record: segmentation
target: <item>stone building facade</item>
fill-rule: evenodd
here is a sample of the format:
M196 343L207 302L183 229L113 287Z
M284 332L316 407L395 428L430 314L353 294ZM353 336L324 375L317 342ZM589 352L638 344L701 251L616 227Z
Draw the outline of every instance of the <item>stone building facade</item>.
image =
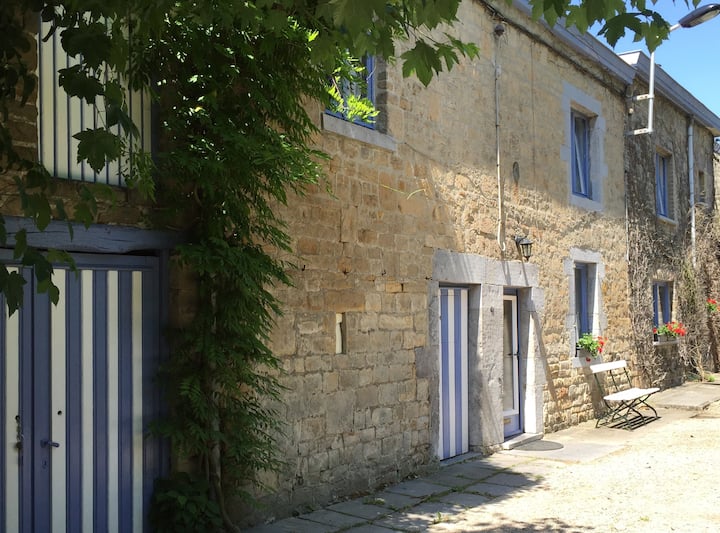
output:
M654 69L654 103L651 120L649 106L638 100L631 104L633 112L628 121L628 130L640 133L628 137L625 156L626 188L628 207L628 258L631 276L630 304L636 340L634 354L637 369L647 381L663 387L679 385L685 377L685 370L700 371L717 369L717 347L713 345L714 328L706 309L706 300L718 295L715 218L716 170L714 149L715 139L720 133L720 120L657 65ZM639 51L620 55L638 72L629 94L638 95L649 94L651 59ZM671 319L683 322L688 332L686 338L662 342L642 334L659 322L666 322ZM658 182L665 182L666 188L658 187ZM649 124L652 132L642 132Z
M555 431L595 417L598 404L587 371L575 357L575 341L585 331L608 338L606 357L630 359L638 380L672 385L682 379L682 344L654 344L652 332L655 287L678 281L692 239L690 177L694 178L709 213L714 205L713 136L720 135L720 120L661 71L655 111L657 132L651 135L625 136L644 113L628 96L646 91L647 67L641 59L620 58L594 38L532 20L524 3L464 1L456 29L462 39L479 44L480 56L438 76L426 89L415 78L403 79L399 66L376 61L372 81L380 114L374 127L351 123L317 109L318 147L331 156L326 168L327 182L290 201L282 214L292 233L294 286L276 289L285 307L272 337L272 348L284 363L282 382L287 388L278 409L287 424L278 441L287 467L264 480L276 491L267 498L275 512L283 514L393 482L466 450L492 451L511 442ZM64 245L115 260L120 256L142 257L159 263L158 310L150 327L193 319L192 290L181 272L168 280L164 236L140 231L148 209L129 190L117 186L115 207L102 206L89 240L36 242L37 246ZM670 158L674 167L673 217L657 218L655 199L656 153ZM28 152L39 153L38 106L31 104L10 114L14 137ZM10 180L3 189L3 216L22 214ZM167 465L156 449L141 499L146 505L152 477ZM2 444L0 454L6 480L15 450ZM532 255L525 260L515 242L524 236L533 241ZM661 242L672 242L671 252L643 264ZM81 184L73 181L60 185L60 195L73 198ZM7 502L0 512L7 525L17 513ZM688 309L675 290L676 316ZM663 367L649 363L658 353L666 360ZM2 486L0 503L13 495ZM652 227L652 239L635 229ZM16 415L5 407L3 423ZM0 349L4 370L9 357Z
M277 491L270 498L277 513L310 506L399 480L441 459L468 450L491 451L515 441L562 429L597 416L598 400L587 371L575 357L575 341L584 331L607 337L605 357L630 359L637 366L638 334L652 350L652 282L639 300L628 296L637 287L629 255L626 180L634 175L652 189L652 175L634 173L627 158L653 144L687 146L687 108L698 104L688 93L664 93L655 109L662 125L657 136L625 136L631 122L629 94L643 84L642 72L591 37L533 20L525 3L465 1L456 28L460 38L479 44L480 56L438 76L426 89L414 78L402 79L399 66L374 63L375 99L381 114L373 129L318 111L318 146L330 155L326 183L291 201L284 215L293 236L294 287L278 290L285 307L271 344L284 363L283 384L288 388L279 411L287 424L280 443L288 469L266 480ZM712 138L719 119L704 108L695 123L695 156L712 188ZM639 331L631 318L639 303L646 306L647 331ZM532 257L523 259L515 237L533 240ZM677 221L683 220L683 197L677 196ZM636 368L637 380L648 381L652 377ZM684 235L686 222L678 222L672 230ZM687 181L687 173L677 172L678 183Z

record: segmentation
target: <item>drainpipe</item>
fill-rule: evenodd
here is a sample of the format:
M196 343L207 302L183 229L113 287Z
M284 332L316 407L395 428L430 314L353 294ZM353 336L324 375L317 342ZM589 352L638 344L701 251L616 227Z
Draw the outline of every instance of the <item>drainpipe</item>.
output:
M498 60L499 39L505 33L505 26L501 23L497 23L494 29L495 41L494 55L495 87L495 122L496 144L496 173L498 192L498 211L497 234L497 241L502 252L506 252L504 218L504 190L501 174L500 135L499 91L499 81L501 70Z
M690 203L690 215L691 237L691 255L693 267L696 267L696 228L695 203L694 152L694 119L691 115L689 118L688 133L688 163Z

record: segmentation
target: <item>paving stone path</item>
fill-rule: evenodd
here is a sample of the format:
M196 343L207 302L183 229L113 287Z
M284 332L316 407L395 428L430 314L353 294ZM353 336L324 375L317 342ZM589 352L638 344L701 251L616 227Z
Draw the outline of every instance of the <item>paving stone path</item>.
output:
M462 461L441 466L437 472L422 478L408 480L371 495L337 503L310 513L253 528L251 532L321 533L325 532L386 533L390 531L481 532L560 531L565 532L680 532L695 533L720 531L720 492L714 472L720 458L720 402L696 404L687 408L658 408L660 419L634 431L594 427L592 422L545 437L546 446L538 445L497 453L487 457L469 456ZM713 391L720 399L720 386Z

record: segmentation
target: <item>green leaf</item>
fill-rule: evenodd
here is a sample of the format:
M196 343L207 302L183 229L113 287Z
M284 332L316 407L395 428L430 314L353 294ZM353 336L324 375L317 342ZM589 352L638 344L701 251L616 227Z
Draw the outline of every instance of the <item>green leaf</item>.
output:
M6 266L2 264L3 278L3 282L1 286L5 299L9 314L11 315L20 308L23 302L24 288L26 281L18 271L8 272Z
M415 73L419 80L426 86L429 84L433 76L433 72L438 73L441 71L442 67L437 50L422 40L418 40L413 48L403 53L401 56L404 61L403 66L403 76L407 77Z
M13 256L15 260L20 259L24 255L27 248L27 233L25 229L22 229L15 233L14 237L15 241L15 246L13 252Z
M87 129L72 136L79 141L77 159L78 163L86 159L91 168L96 172L100 172L108 161L112 161L119 158L121 151L121 142L119 137L103 128L98 128L94 129Z
M69 96L75 96L83 99L91 104L95 104L96 97L102 95L104 91L103 85L97 77L88 75L78 64L68 68L59 69L59 84Z
M91 68L95 69L101 66L109 58L112 45L110 38L107 34L108 29L105 24L98 22L86 23L81 20L78 26L64 29L61 33L61 43L64 50L72 57L81 56L84 63Z

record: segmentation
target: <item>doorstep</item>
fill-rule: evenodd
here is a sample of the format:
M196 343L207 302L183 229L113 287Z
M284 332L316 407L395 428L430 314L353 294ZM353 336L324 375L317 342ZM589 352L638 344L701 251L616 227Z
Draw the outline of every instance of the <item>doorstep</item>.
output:
M543 434L527 433L522 433L502 442L502 450L511 450L515 448L531 442L539 440L543 438Z

